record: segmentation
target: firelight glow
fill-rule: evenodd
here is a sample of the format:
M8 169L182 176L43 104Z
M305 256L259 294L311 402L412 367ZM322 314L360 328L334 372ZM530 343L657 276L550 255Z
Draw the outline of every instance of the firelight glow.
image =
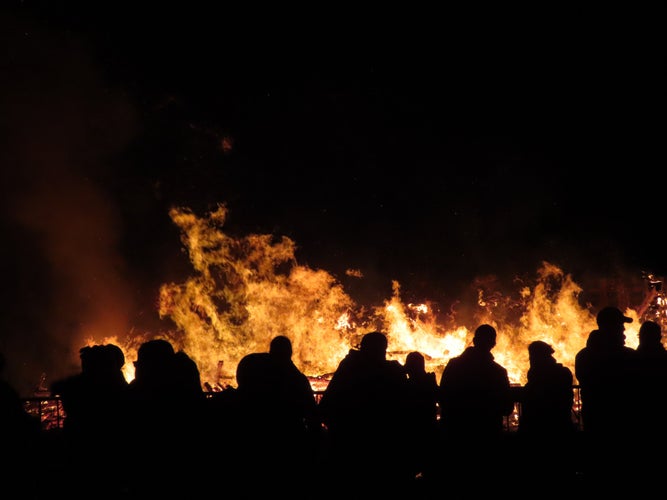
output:
M222 203L205 217L198 217L188 208L173 208L169 215L181 231L181 239L195 271L184 283L164 283L160 289L159 315L172 321L176 327L174 331L135 336L131 342L124 343L115 338L104 340L121 345L128 361L136 359L136 351L141 341L159 337L166 338L197 361L205 385L214 392L235 385L235 369L241 358L250 352L267 350L274 335L285 334L292 339L295 364L311 378L314 389L331 374L350 349L356 347L362 335L372 330L383 331L389 338L388 358L403 362L408 352L416 350L425 354L427 368L438 376L450 358L461 353L471 340L475 327L482 323L492 324L498 330L498 340L493 352L495 359L508 369L511 382L524 385L528 368L527 345L534 340L544 340L554 347L556 359L572 369L576 352L584 346L588 333L596 327L594 315L579 303L580 286L558 267L545 261L539 269L533 284L523 284L515 293L507 295L479 286L474 314L467 324L461 324L455 313L440 314L432 303L406 304L402 301L400 285L394 281L392 295L381 304L369 308L357 305L329 272L297 264L295 256L296 243L286 237L254 234L234 239L222 231L227 214L226 206ZM639 320L636 310L628 309L624 313L636 320L626 328L627 345L636 346ZM128 381L134 377L132 362L127 362L125 366ZM350 274L363 280L360 272Z

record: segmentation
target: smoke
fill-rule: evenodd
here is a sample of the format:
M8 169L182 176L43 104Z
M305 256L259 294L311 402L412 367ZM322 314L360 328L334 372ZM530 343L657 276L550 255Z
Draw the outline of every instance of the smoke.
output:
M113 172L115 155L126 147L136 130L136 121L129 103L105 83L91 56L79 42L62 32L56 33L17 17L5 16L2 20L5 46L10 49L0 93L3 111L0 123L5 140L0 151L2 200L0 220L4 243L0 257L4 279L1 348L7 358L6 375L22 394L29 395L44 373L48 382L79 368L78 346L82 347L88 338L97 339L127 333L132 296L125 263L119 251L122 226L120 214L105 184L105 179Z

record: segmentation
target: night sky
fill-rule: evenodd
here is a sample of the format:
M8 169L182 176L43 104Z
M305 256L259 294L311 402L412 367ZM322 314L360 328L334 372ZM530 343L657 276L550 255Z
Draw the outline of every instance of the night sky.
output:
M642 25L648 14L624 11L500 12L425 11L361 12L333 4L327 12L288 10L241 13L213 3L177 2L172 7L137 6L138 2L25 1L4 3L0 12L2 27L2 197L0 219L4 242L0 256L4 280L1 348L19 360L71 351L71 342L59 341L90 318L113 316L118 327L159 328L154 303L160 283L186 278L192 271L168 212L170 206L187 206L202 216L221 202L230 207L226 229L232 236L253 233L284 235L296 241L298 263L326 270L343 280L347 268L361 269L367 284L354 290L360 301L376 302L391 295L391 280L399 280L407 298L452 298L478 276L493 274L510 282L514 276L533 273L543 260L553 262L582 281L641 272L667 273L662 245L665 97L664 56L653 30Z

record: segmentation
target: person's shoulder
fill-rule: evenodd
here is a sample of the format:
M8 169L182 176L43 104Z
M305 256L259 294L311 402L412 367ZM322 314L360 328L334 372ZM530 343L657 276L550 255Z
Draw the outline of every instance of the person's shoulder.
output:
M473 346L470 346L465 348L462 352L455 356L451 357L448 363L458 364L462 363L471 358L475 356L477 351Z
M360 364L360 360L361 356L359 351L354 349L350 349L348 353L341 360L334 371L334 376L340 377L347 373L356 371Z
M507 377L508 376L508 372L507 368L502 365L498 362L497 361L493 361L493 365L492 365L497 372Z
M590 353L592 351L589 345L585 345L585 346L578 350L575 355L575 361L579 359L587 357Z
M556 366L558 369L560 371L564 373L572 373L572 370L567 366L561 363L557 363Z
M593 329L589 334L586 341L585 347L590 348L596 348L602 346L605 342L605 337L602 332L598 329Z
M341 361L339 365L343 365L343 366L352 364L356 363L362 359L362 355L360 351L356 349L350 349L343 359Z
M561 363L558 363L555 365L558 372L563 378L567 378L572 379L573 377L573 373L571 369Z
M397 360L386 360L386 366L392 373L400 376L407 379L407 375L405 371L404 366Z
M458 355L453 357L448 360L445 366L445 371L448 367L450 370L459 366L465 364L465 359L464 353L467 351L464 351L464 352Z

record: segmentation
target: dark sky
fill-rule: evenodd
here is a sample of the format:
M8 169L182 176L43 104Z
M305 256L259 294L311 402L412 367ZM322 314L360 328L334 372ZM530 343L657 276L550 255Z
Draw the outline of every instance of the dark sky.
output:
M329 12L290 10L239 13L220 3L177 2L165 9L134 2L24 1L3 4L2 109L2 226L5 244L2 254L5 350L54 349L45 332L34 342L35 331L80 329L82 308L90 318L127 312L117 325L153 323L156 290L162 282L182 279L190 271L168 209L184 205L202 214L224 201L230 210L226 228L231 234L266 233L289 236L297 243L299 262L343 277L346 268L360 268L369 279L365 293L374 300L388 297L393 279L400 281L409 299L452 294L479 275L513 276L534 271L542 260L553 262L579 279L642 270L667 273L662 249L665 88L664 55L643 11L507 11L359 12L332 5Z

